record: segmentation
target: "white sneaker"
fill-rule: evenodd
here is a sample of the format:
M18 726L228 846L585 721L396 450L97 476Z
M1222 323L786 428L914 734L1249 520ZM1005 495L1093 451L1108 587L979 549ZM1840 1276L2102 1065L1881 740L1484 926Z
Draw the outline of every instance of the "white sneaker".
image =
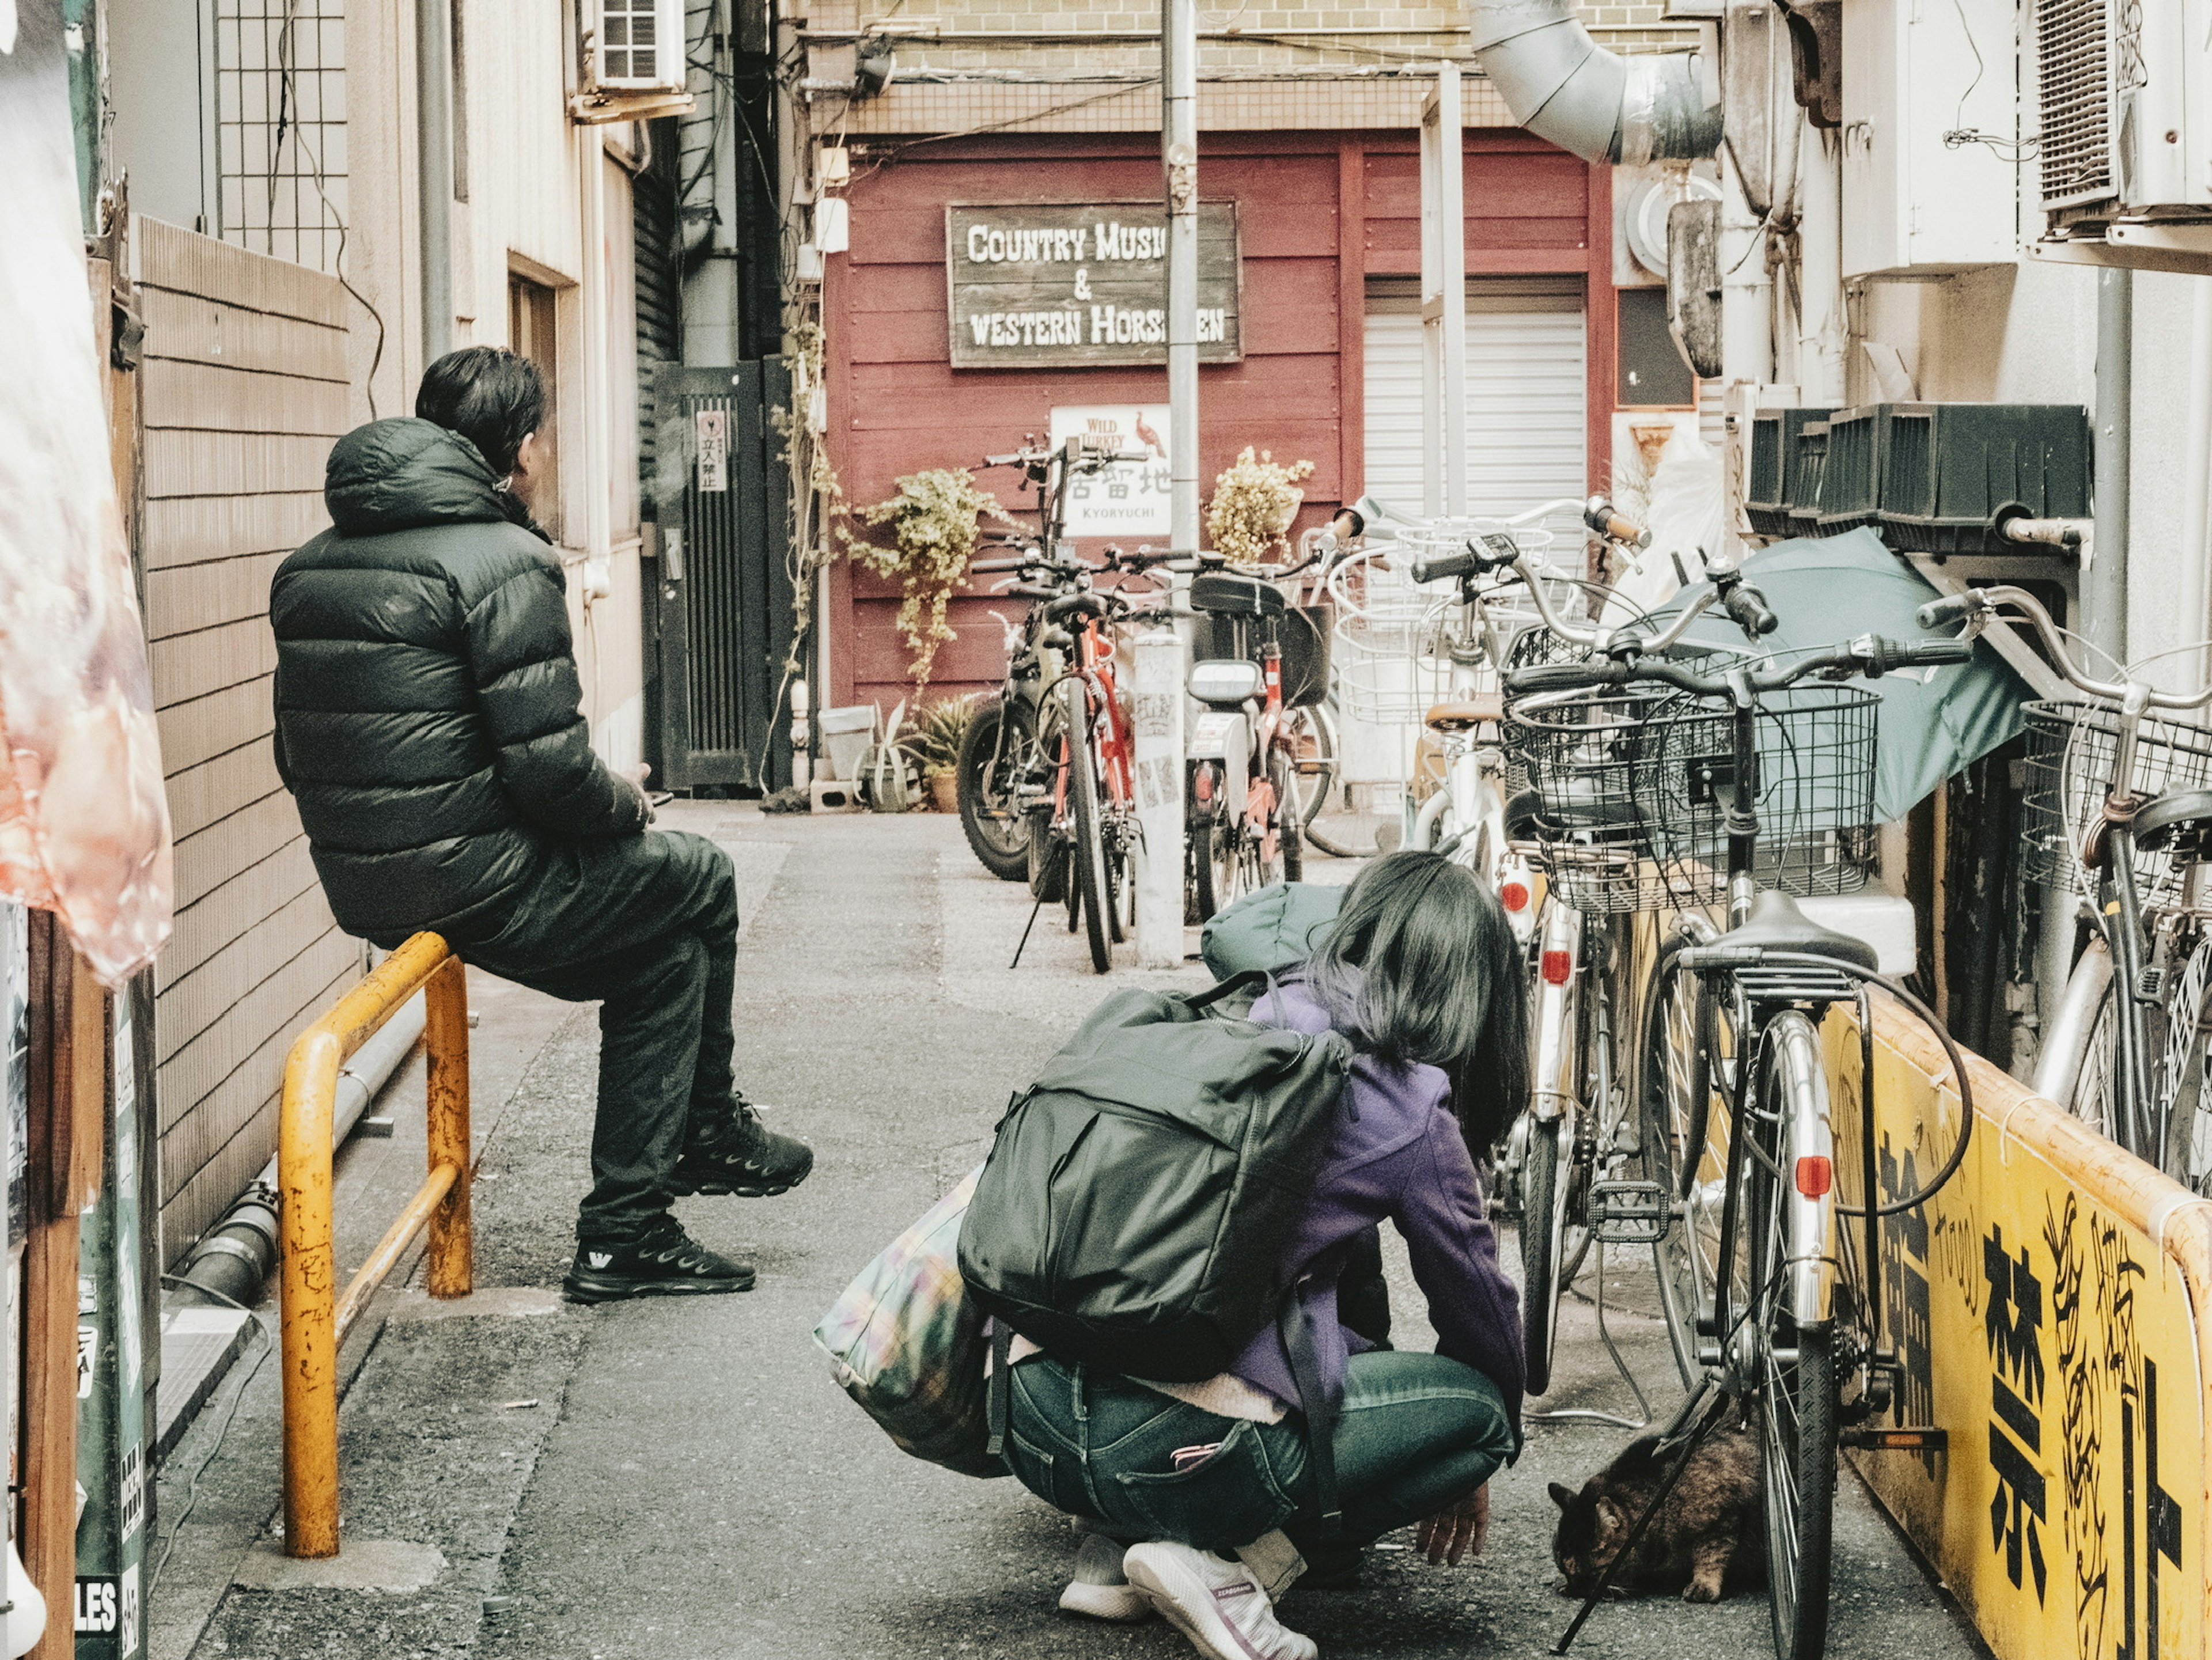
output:
M1210 1660L1317 1660L1318 1648L1310 1639L1280 1625L1266 1591L1249 1567L1181 1544L1158 1541L1129 1548L1123 1567L1127 1579Z
M1079 1549L1071 1581L1060 1595L1059 1606L1062 1610L1107 1621L1135 1622L1149 1618L1153 1608L1143 1594L1130 1585L1123 1571L1124 1546L1111 1538L1096 1533L1085 1535Z

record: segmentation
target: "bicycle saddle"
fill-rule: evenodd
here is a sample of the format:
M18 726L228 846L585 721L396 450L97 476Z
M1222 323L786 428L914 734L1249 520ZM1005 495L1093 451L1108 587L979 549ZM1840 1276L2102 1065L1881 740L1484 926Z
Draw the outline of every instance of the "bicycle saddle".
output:
M1217 571L1200 574L1194 578L1188 595L1193 610L1206 613L1251 617L1280 617L1288 608L1282 593L1271 584L1253 577L1235 573Z
M2138 848L2151 853L2173 848L2191 852L2202 851L2212 831L2212 790L2172 791L2154 797L2135 813L2131 824Z
M1642 816L1634 803L1593 794L1583 798L1578 791L1564 802L1546 803L1537 790L1519 791L1508 800L1503 812L1508 840L1553 839L1565 833L1594 831L1638 824Z
M1770 890L1759 893L1747 922L1720 935L1713 943L1719 946L1749 946L1816 955L1873 970L1879 967L1878 952L1870 943L1827 927L1805 916L1794 898L1785 893Z
M1430 706L1424 721L1428 728L1442 733L1458 733L1471 731L1483 725L1495 723L1503 717L1503 696L1492 692L1465 700L1446 700Z

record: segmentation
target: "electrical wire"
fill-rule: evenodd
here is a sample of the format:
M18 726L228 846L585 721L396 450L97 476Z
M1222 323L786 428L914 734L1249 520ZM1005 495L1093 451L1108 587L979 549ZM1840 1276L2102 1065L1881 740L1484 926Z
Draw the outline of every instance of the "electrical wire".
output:
M143 1602L149 1607L183 1528L198 1502L202 1480L222 1449L249 1387L277 1345L266 1323L256 1311L223 1293L166 1273L158 1277L162 1285L188 1286L194 1291L246 1314L262 1338L262 1347L252 1366L241 1377L233 1392L220 1426L214 1432L212 1444L191 1475L182 1507L166 1534L161 1555L149 1572Z

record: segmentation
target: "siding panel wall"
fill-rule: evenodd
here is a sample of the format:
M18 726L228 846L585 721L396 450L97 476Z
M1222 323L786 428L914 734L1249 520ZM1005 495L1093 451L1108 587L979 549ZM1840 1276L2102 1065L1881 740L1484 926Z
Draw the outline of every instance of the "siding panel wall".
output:
M147 607L152 674L177 839L177 931L157 965L157 1094L161 1118L162 1255L173 1262L238 1194L273 1151L283 1061L296 1032L359 973L359 947L337 930L315 882L294 806L276 775L269 739L274 646L266 622L268 583L280 558L325 525L320 491L328 449L346 425L346 301L337 279L160 222L137 221L137 257L148 323L144 372Z

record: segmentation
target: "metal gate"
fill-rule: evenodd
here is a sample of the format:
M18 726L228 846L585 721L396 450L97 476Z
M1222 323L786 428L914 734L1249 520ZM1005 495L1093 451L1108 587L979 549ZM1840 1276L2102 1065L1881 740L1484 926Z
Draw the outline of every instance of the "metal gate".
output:
M782 669L793 647L793 598L786 555L788 538L784 470L768 411L787 402L787 374L778 359L711 368L661 364L655 377L656 460L654 495L662 541L656 599L648 608L648 729L657 742L654 775L666 787L687 791L714 787L781 787L789 783L788 698Z

